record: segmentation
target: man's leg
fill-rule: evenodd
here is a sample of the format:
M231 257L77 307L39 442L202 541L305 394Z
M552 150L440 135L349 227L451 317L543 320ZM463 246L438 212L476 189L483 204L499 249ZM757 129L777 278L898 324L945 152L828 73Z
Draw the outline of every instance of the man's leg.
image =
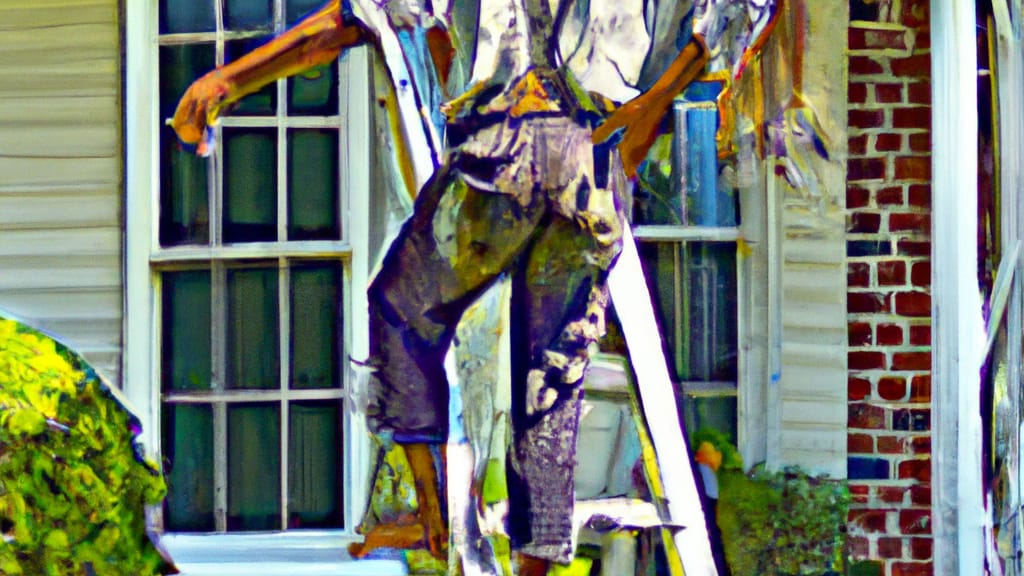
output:
M365 545L353 547L352 552L359 557L378 547L410 547L423 542L438 556L446 542L438 480L431 454L433 445L444 445L448 428L448 386L442 363L455 327L466 307L501 273L508 268L531 239L546 209L542 199L530 199L525 204L512 195L479 191L466 184L456 171L446 167L431 181L418 198L413 215L390 248L381 270L370 287L370 365L375 369L371 383L371 402L368 413L371 429L404 445L414 478L420 505L418 523L423 532L418 540L409 542L414 533L406 526L377 524L367 536Z

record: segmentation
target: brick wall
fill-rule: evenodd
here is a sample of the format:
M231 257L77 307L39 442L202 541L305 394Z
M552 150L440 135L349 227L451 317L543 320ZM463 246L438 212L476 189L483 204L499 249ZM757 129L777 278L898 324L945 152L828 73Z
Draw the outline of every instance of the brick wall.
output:
M851 21L849 31L849 146L847 200L849 420L848 441L850 486L854 498L849 518L849 551L854 562L850 574L889 576L932 574L932 547L930 513L930 168L930 62L927 0L851 0Z

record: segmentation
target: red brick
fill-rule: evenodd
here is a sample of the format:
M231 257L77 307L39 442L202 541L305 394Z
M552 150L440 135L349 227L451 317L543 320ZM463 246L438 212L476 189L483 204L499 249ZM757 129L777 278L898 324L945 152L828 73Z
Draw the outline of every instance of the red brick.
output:
M850 128L879 128L883 126L885 121L883 110L848 110L848 123Z
M931 270L930 261L920 261L912 264L910 277L912 285L920 287L930 287L931 281Z
M847 294L847 307L848 313L854 314L861 313L886 313L890 311L888 299L885 294L868 292L858 292Z
M931 152L931 136L930 132L923 132L919 133L914 133L909 135L909 148L911 152L915 152L926 153Z
M915 479L922 482L930 482L931 467L931 463L930 459L917 459L913 460L907 460L899 463L898 468L898 477L901 479Z
M931 62L930 55L926 53L922 53L903 58L893 58L891 61L891 67L893 75L900 77L919 78L929 78L931 75Z
M870 395L871 391L871 382L867 379L851 376L848 379L848 400L853 401L859 401L864 399Z
M848 427L852 429L883 429L886 425L886 410L878 406L864 403L853 403L848 406Z
M889 559L902 558L902 538L882 537L877 540L877 553L880 558Z
M853 50L891 49L904 50L908 49L906 37L906 32L902 30L888 30L857 28L850 28L848 34L848 47Z
M932 538L918 537L910 539L910 544L911 558L917 560L928 560L932 558L933 554L933 542Z
M848 186L846 197L846 208L851 209L860 208L868 206L870 199L870 193L867 189L857 186Z
M878 384L878 396L885 400L894 401L903 400L907 393L907 387L905 378L893 376L887 376L879 379Z
M848 368L851 370L860 370L885 369L885 353L876 351L853 351L848 353Z
M849 181L881 179L885 176L885 160L882 158L852 158L847 160L847 176Z
M931 562L894 562L891 567L891 576L933 576L933 572L934 568Z
M921 375L915 376L911 379L909 402L931 402L931 378L930 374Z
M910 232L926 234L930 232L931 219L929 214L913 213L891 213L889 216L889 228L890 232Z
M897 157L895 160L895 170L894 175L896 179L903 180L929 180L931 177L931 161L930 157L924 156L915 156L911 157Z
M847 266L847 273L848 277L847 281L847 285L851 287L868 287L870 282L870 264L862 262L849 262Z
M931 208L931 189L929 185L923 184L914 184L909 187L908 197L908 201L911 206L919 208Z
M908 103L913 104L931 105L931 84L927 81L923 81L921 82L912 82L908 84L907 91L907 97Z
M880 436L877 440L877 452L881 454L901 454L905 453L905 441L903 437L897 436Z
M931 507L931 492L930 485L926 484L918 484L910 487L911 503L916 506L924 506Z
M869 454L874 452L874 440L872 436L865 434L848 434L848 453Z
M851 77L862 75L867 75L882 74L885 70L881 63L873 58L866 56L851 56L849 59L849 73Z
M893 354L891 369L896 370L930 370L931 366L931 352L897 352Z
M865 155L867 151L869 135L865 134L860 134L862 135L853 136L848 139L848 154L851 156L858 156Z
M853 212L850 216L850 220L847 231L853 233L876 233L880 230L881 215L877 213L865 212Z
M905 261L899 260L877 262L877 274L878 284L881 286L904 285L906 282L906 265Z
M876 330L876 341L879 346L886 346L899 345L903 344L903 331L900 325L892 324L879 324Z
M895 309L896 313L904 316L915 317L930 317L931 313L931 299L929 294L925 292L900 292L895 295Z
M885 134L879 134L876 136L875 151L880 152L899 152L902 148L902 135L893 133L887 133Z
M847 539L848 554L856 559L866 558L870 556L869 546L870 540L865 536L849 536Z
M886 523L887 511L881 510L850 510L848 514L848 523L856 526L868 533L881 533L886 531Z
M915 241L902 239L897 242L897 252L899 255L910 256L931 256L931 243L927 241Z
M904 204L903 187L895 186L893 187L888 187L877 190L875 196L876 202L879 206L900 205Z
M926 28L921 30L917 30L915 36L913 44L915 49L920 50L926 50L930 49L930 34Z
M848 85L848 101L851 103L866 103L868 91L866 83L856 82L850 82Z
M931 329L930 325L913 325L909 327L910 335L909 344L916 346L927 346L931 344Z
M853 322L848 325L848 343L850 347L868 346L872 344L873 338L871 324L862 322Z
M875 87L875 97L877 102L882 103L900 103L903 99L903 84L897 83L887 83L883 84L877 84Z
M917 28L927 30L929 26L929 5L928 0L904 0L902 4L902 9L901 20L904 25L911 28Z
M851 499L854 504L867 504L870 490L869 486L861 484L850 484L849 488Z
M900 529L903 534L931 534L930 510L903 510L899 512L899 523Z
M931 127L931 108L927 106L920 106L916 107L897 108L892 111L892 126L895 128L906 128L927 129Z
M919 436L911 439L911 444L910 448L911 453L925 455L931 453L931 436Z

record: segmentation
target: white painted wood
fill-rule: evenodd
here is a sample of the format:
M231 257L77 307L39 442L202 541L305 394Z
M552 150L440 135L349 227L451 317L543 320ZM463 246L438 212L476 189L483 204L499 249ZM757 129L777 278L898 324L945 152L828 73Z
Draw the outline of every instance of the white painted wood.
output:
M624 222L623 250L610 274L608 283L611 297L622 326L633 369L636 374L641 407L649 427L666 495L667 523L687 527L674 533L674 540L685 571L690 576L718 576L712 553L700 498L692 471L687 447L679 422L674 393L649 290L646 284L638 252L629 224Z
M933 347L932 364L932 530L935 544L934 563L936 574L976 575L983 571L983 521L980 402L981 347L984 337L977 277L977 114L977 61L975 31L975 3L971 0L943 0L931 2L933 104L932 109L933 175L932 316Z

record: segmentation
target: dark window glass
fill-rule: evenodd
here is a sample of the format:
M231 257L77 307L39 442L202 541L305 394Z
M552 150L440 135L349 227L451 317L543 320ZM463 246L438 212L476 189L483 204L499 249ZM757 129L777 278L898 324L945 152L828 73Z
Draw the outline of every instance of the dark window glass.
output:
M279 387L278 272L276 268L229 269L227 277L227 313L228 317L227 336L227 376L226 387L230 389L271 389Z
M321 388L335 388L340 386L338 365L341 357L342 328L341 319L341 271L338 263L294 266L291 271L291 346L290 387L298 389Z
M236 242L275 241L277 236L276 149L276 129L224 129L224 211L223 240L227 243Z
M711 428L723 433L734 443L737 441L737 418L738 410L736 397L714 397L688 396L683 401L682 411L687 431L694 432L702 428Z
M193 531L211 531L215 529L214 516L214 489L213 422L212 409L210 405L165 404L162 409L163 433L162 452L164 460L164 472L168 488L165 504L165 522L168 530Z
M288 25L292 25L307 16L311 14L325 4L326 0L286 0L286 21Z
M279 404L228 404L228 499L227 530L232 531L273 530L281 528L280 411Z
M160 26L160 33L175 33L208 32L216 30L216 21L214 3L218 0L160 0L159 8Z
M211 291L209 271L166 272L163 276L162 327L162 390L181 390L210 389L211 368Z
M301 129L288 132L288 239L293 240L340 239L338 205L339 201L338 132L334 130Z
M341 402L333 401L299 402L290 404L288 482L289 528L338 528L342 526L342 507L341 440Z
M273 26L273 2L268 0L226 0L224 4L224 22L227 29L232 30L242 30L265 29L270 30Z
M304 73L293 77L288 80L288 114L293 115L335 115L339 113L338 96L338 70L336 61L332 61Z

